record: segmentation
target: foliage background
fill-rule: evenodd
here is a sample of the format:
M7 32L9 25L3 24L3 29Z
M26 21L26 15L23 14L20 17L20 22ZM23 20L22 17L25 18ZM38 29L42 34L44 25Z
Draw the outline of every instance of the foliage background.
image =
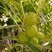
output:
M52 52L52 0L0 0L0 51L3 52Z

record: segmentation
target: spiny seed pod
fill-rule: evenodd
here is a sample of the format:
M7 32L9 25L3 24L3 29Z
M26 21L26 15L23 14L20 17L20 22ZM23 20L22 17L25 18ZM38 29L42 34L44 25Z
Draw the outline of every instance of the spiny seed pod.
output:
M44 40L45 40L45 35L41 32L37 32L36 36L37 38L37 40L38 38L40 42Z
M37 27L35 26L31 26L33 27L27 27L25 31L26 31L26 35L31 38L35 37L35 35L37 32Z
M25 32L20 32L20 35L19 33L18 38L19 42L24 43L26 43L28 40L28 38L25 34Z
M24 26L28 26L37 25L38 21L38 17L37 14L31 13L30 13L26 15L25 16L24 20L23 18Z
M39 45L37 44L39 43L37 38L35 37L31 39L30 38L30 43L34 45L35 46Z

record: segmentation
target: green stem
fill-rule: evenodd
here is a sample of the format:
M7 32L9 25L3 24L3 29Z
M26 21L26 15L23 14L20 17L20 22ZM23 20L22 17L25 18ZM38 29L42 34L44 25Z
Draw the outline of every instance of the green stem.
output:
M23 1L20 1L20 9L21 7L20 11L21 10L22 17L25 17L24 9L23 8L23 3L22 5Z

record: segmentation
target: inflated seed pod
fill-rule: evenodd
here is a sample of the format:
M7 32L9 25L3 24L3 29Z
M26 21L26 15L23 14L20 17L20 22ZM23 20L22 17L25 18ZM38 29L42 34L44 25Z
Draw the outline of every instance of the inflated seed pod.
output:
M45 39L45 35L41 32L37 32L37 34L35 35L39 41L40 42L44 41Z
M37 28L34 24L34 26L28 27L25 29L26 33L27 36L31 38L35 37L35 35L37 32Z
M24 25L24 26L28 27L27 26L37 25L38 21L38 15L34 13L30 13L24 16L26 17L23 19Z
M25 33L26 32L20 32L20 35L19 33L18 38L19 42L23 43L27 43L28 39L28 38Z
M35 37L31 39L30 38L30 43L35 46L38 46L39 42L37 38Z

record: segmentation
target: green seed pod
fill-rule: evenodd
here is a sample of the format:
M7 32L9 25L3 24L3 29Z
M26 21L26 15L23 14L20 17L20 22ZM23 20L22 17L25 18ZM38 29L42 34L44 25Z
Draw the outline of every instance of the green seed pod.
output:
M35 35L37 32L37 27L33 25L32 27L27 27L26 30L26 35L31 38L35 37Z
M44 41L45 39L45 35L41 32L37 32L36 36L37 38L37 40L38 38L40 42Z
M28 26L37 25L38 21L38 17L37 14L32 13L28 13L30 14L25 15L25 18L23 20L25 26Z
M18 38L19 42L24 43L26 43L28 40L28 38L25 34L25 32L20 32L20 35L19 33Z
M30 43L34 45L35 46L37 46L39 42L38 43L38 39L35 37L32 39L30 39Z

